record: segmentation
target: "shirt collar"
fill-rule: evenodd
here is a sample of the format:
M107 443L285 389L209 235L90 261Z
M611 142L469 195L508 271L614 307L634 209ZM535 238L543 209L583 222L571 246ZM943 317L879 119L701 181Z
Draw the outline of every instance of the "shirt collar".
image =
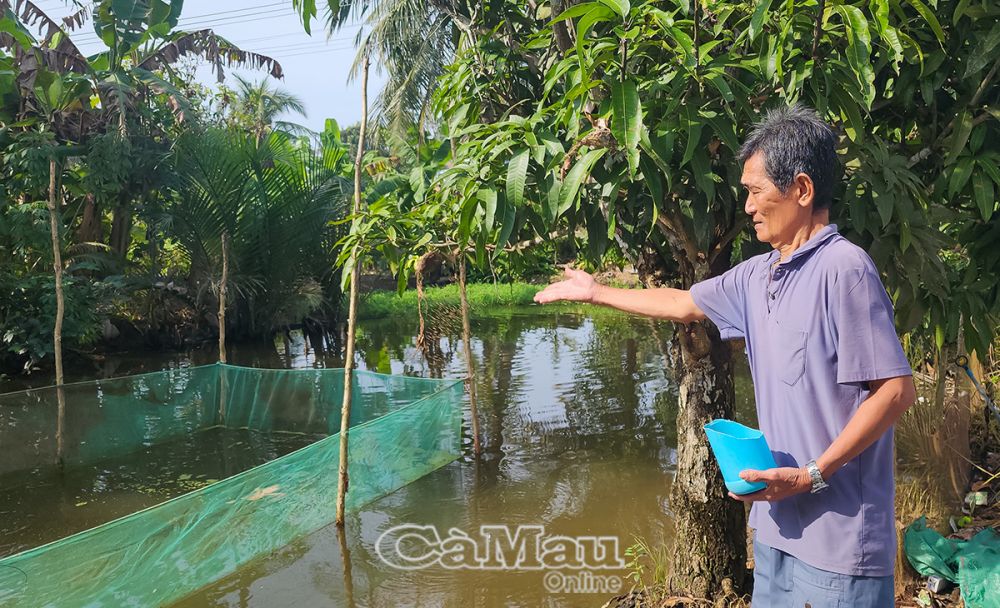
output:
M803 258L809 255L834 236L839 234L837 224L828 224L793 252L789 258L780 263L783 265L788 264L797 259ZM779 250L773 250L768 258L768 266L775 263L780 255Z

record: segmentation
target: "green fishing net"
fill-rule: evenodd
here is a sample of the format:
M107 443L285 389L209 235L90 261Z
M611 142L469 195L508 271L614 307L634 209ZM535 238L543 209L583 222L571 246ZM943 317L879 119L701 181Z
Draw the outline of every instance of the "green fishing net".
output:
M242 429L263 433L294 433L319 439L291 452L150 507L0 560L0 606L32 607L53 606L158 606L168 604L229 574L251 560L273 551L334 521L344 370L264 370L216 364L0 395L0 480L29 478L53 467L67 471L115 459L127 461L130 454L212 429ZM461 382L353 372L353 400L349 437L349 487L345 506L349 511L385 495L458 458L461 445Z

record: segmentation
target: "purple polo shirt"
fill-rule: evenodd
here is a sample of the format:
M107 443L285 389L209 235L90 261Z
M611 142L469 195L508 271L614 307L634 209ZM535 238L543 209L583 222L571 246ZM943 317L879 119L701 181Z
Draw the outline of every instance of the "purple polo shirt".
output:
M724 339L745 338L760 425L779 466L800 467L821 455L838 436L869 393L866 381L912 375L894 328L892 304L868 253L838 234L836 225L828 225L775 267L769 284L769 270L779 258L778 250L753 257L720 276L695 284L690 291L695 302L719 328ZM788 553L819 569L850 575L883 576L892 575L896 548L894 516L893 433L891 429L827 480L830 487L816 494L800 494L781 501L753 503L749 522L760 542Z

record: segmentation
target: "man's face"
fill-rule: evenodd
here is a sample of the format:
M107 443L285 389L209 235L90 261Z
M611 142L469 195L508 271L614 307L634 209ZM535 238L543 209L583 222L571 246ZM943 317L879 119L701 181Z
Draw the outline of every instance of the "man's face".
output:
M750 217L758 239L776 246L790 242L801 225L809 220L811 204L804 206L801 200L801 188L795 180L784 193L771 181L766 172L763 152L756 152L744 163L741 182L748 194L744 210Z

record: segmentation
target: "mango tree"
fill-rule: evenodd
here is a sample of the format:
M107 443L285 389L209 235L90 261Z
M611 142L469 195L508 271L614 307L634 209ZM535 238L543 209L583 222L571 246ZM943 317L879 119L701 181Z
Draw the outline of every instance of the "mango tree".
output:
M754 245L747 241L737 153L741 136L768 105L804 101L830 120L840 132L848 182L859 172L879 170L873 149L899 154L867 118L876 100L890 96L898 69L923 62L922 33L937 22L920 0L908 3L799 1L746 3L720 2L598 0L576 4L562 12L552 11L554 4L506 3L520 8L524 18L512 25L524 51L513 57L487 36L468 46L450 68L436 96L436 109L456 144L454 171L463 173L462 187L441 184L460 201L461 214L509 218L511 229L500 231L499 246L530 231L542 236L562 225L587 230L589 255L596 258L615 247L630 256L650 284L666 282L684 288L722 272ZM678 329L680 350L677 472L670 499L677 539L671 565L671 586L705 597L723 588L726 577L740 589L746 581L745 520L742 505L728 499L701 428L709 419L734 415L731 353L712 324L701 321ZM849 205L850 220L865 217L865 229L878 236L905 213L924 216L933 204L912 174L881 182L879 194L903 203L880 209L877 205ZM941 242L935 225L911 220L907 238L916 251L933 258ZM930 277L941 268L926 260L900 269L902 276L919 271Z

